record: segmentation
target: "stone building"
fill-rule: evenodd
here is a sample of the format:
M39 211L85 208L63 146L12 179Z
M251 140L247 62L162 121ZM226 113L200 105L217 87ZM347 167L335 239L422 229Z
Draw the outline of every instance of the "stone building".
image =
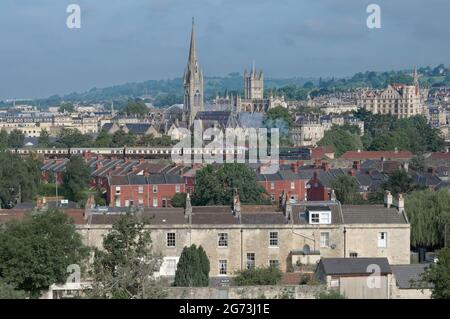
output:
M402 199L396 201L397 207L393 206L392 196L386 199L386 205L374 205L354 206L342 205L337 201L307 202L296 204L285 201L283 210L273 206L243 206L236 197L233 206L192 207L189 199L185 208L172 208L143 210L141 214L152 218L152 222L148 227L151 231L155 252L163 253L164 261L160 272L167 276L173 276L182 250L186 246L194 244L203 246L209 258L211 267L210 277L223 277L232 276L238 270L255 267L270 266L277 266L284 272L292 272L304 267L314 270L321 257L345 257L349 258L370 257L386 257L391 264L408 264L410 260L410 226L404 211ZM101 247L103 235L109 231L113 222L118 218L119 214L91 211L87 211L85 224L77 225L77 229L82 235L85 243L92 246Z
M420 89L417 71L414 69L414 85L396 84L392 84L383 90L366 90L360 95L357 101L358 107L363 108L375 114L389 114L398 118L408 118L417 115L427 115L423 106L423 102L427 96L423 96L422 94L428 94L427 91L423 91Z

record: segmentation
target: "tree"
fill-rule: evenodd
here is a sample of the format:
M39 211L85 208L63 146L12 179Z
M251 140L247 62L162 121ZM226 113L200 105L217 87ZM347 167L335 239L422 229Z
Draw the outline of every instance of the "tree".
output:
M405 197L405 208L411 227L411 246L442 246L446 244L445 239L450 240L449 232L450 228L450 198L448 190L433 191L429 190L424 190L420 191L416 190Z
M132 146L136 144L136 137L134 134L130 133L126 133L121 129L120 129L113 134L111 147L115 147Z
M282 272L276 267L264 267L260 268L252 268L238 271L235 278L233 279L234 283L238 286L266 285L278 285L282 278Z
M210 265L209 260L204 250L201 246L197 247L195 244L189 247L184 247L182 252L178 263L174 282L174 286L183 287L207 287L209 284L209 279Z
M89 294L93 297L98 298L129 299L148 299L153 298L157 299L165 297L166 293L162 287L160 282L154 278L154 273L159 270L162 262L161 256L153 253L152 246L151 233L145 227L149 221L141 218L130 212L123 215L113 224L112 229L104 238L103 243L103 250L96 249L92 271L93 283L92 290Z
M22 290L18 290L12 285L5 282L0 277L0 299L24 299L28 297L27 293L26 292Z
M383 188L390 191L395 195L402 194L406 194L411 192L417 188L412 178L404 170L400 170L392 174L387 181L383 184Z
M176 193L172 198L172 206L175 207L185 207L186 203L186 193Z
M337 290L332 290L328 291L324 291L320 292L317 296L317 299L347 299L346 297Z
M20 148L24 146L25 135L20 130L16 129L15 129L11 131L8 138L8 147L13 148Z
M450 299L450 248L445 248L440 250L437 256L438 260L436 264L432 264L426 268L425 272L421 276L420 281L429 285L430 283L432 286L432 299Z
M8 134L6 130L2 129L0 131L0 151L6 149L8 146Z
M265 189L257 182L256 175L252 169L245 164L235 163L226 163L219 166L208 165L201 170L197 172L196 181L196 187L193 196L193 203L198 206L215 205L229 205L231 204L236 191L240 197L241 202L245 204L263 204L269 202L265 198Z
M18 203L34 199L41 183L40 166L39 162L29 157L24 159L15 154L7 153L0 153L0 206L6 208L12 208Z
M288 109L281 106L278 106L267 111L264 120L265 126L268 128L280 128L280 135L287 135L293 123L293 119Z
M129 101L124 108L121 113L126 115L129 116L135 115L139 116L143 116L149 112L149 110L145 104L144 102L140 101Z
M356 204L362 201L361 195L359 193L359 187L357 179L355 177L347 175L343 175L334 180L331 187L335 190L337 199L343 204Z
M58 144L62 146L71 148L74 147L89 147L91 144L91 138L87 135L82 134L79 130L75 129L65 128L63 128L60 133L57 140Z
M66 166L66 170L63 174L62 178L64 191L68 198L73 201L77 202L85 198L83 192L87 187L90 179L90 171L82 157L77 155L78 156L72 156Z
M343 154L348 151L362 149L363 145L359 134L351 133L344 128L334 125L331 129L325 132L324 136L318 143L319 146L328 146L332 147L337 157L341 156Z
M75 109L72 103L62 103L59 108L58 111L60 113L72 113L76 110Z
M97 136L94 142L95 147L104 147L106 148L111 147L113 140L111 135L104 129L102 129Z
M77 232L71 219L66 215L60 212L51 210L43 213L26 215L22 221L14 220L7 223L0 230L0 276L4 281L20 290L24 290L33 297L38 297L40 293L54 283L65 283L68 277L67 266L74 264L81 265L88 254L88 250L82 243L81 237Z
M50 136L47 130L45 129L41 129L40 134L40 135L38 138L38 146L41 147L48 147L50 143Z

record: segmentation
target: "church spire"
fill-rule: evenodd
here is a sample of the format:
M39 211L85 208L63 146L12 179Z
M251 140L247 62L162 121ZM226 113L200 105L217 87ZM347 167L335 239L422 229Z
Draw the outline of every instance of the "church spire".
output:
M194 16L192 19L192 26L191 37L190 46L189 59L189 63L191 66L191 67L195 65L197 61L196 43L195 38L195 25Z

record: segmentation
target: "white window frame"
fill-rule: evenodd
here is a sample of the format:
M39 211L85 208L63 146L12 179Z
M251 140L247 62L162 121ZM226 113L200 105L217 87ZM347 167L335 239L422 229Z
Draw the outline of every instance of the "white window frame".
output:
M176 188L175 191L176 193L180 193L181 189L181 185L180 184L176 184Z
M152 192L156 194L157 192L158 194L158 186L157 185L153 185L152 190L154 191Z
M228 233L218 233L218 247L221 248L227 248L228 246Z
M139 185L138 188L138 192L139 194L143 194L144 192L144 186L143 185Z
M115 194L116 196L121 194L121 187L120 186L116 186L115 189Z
M246 255L246 265L247 269L252 269L256 268L256 254L252 252L248 252ZM248 258L251 257L253 258Z
M378 248L387 248L388 234L387 232L379 232L378 235L378 241L377 239Z
M309 223L312 224L331 224L331 211L310 211L309 214Z
M219 276L225 276L229 273L227 271L228 269L227 260L220 260L218 261L219 267Z
M156 208L157 206L158 208L159 203L158 198L153 198L152 203L152 207Z
M278 248L279 246L279 232L277 231L270 231L269 234L269 247L272 248Z
M328 232L321 232L320 235L320 246L321 248L325 248L330 247L330 233Z

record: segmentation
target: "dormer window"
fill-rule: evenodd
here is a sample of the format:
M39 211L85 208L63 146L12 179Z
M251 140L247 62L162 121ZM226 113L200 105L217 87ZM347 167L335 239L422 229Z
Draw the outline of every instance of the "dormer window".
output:
M324 209L319 207L317 208L312 208L308 209L309 221L310 224L331 224L331 211L328 209Z

